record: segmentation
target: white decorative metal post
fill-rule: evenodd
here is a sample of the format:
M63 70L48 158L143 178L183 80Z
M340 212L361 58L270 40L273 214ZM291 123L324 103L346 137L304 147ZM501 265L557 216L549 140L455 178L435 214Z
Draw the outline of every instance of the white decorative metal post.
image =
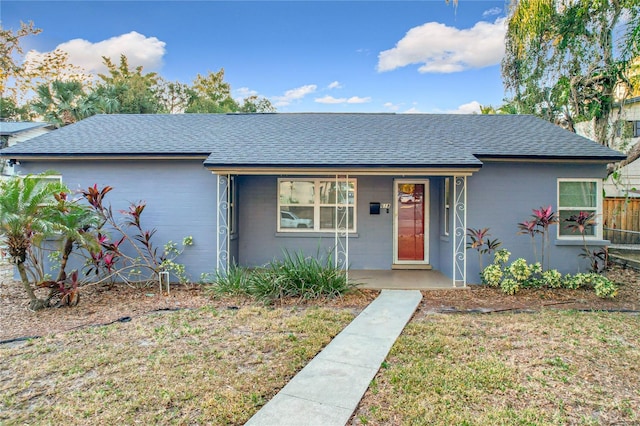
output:
M217 217L216 221L217 229L217 237L216 270L220 273L226 275L229 267L229 250L230 242L229 219L230 175L217 175Z
M335 264L336 268L344 268L346 276L348 282L349 254L349 213L350 191L348 175L345 175L341 180L341 176L336 175L335 183L336 189L335 228L335 235L334 250Z
M454 176L453 194L454 206L453 213L454 217L453 242L453 287L461 285L466 288L466 231L467 211L466 176Z

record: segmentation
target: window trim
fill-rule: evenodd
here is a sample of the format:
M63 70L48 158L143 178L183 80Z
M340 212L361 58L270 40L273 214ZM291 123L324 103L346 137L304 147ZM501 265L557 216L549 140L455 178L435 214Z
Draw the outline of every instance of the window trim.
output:
M311 233L315 234L326 233L335 233L337 229L325 228L320 228L320 211L322 207L334 207L341 204L329 204L320 202L320 192L318 189L320 182L336 182L336 178L326 177L285 177L277 179L277 189L276 193L277 199L277 212L276 216L277 224L277 233ZM314 200L313 204L306 203L295 205L302 207L312 207L314 212L314 217L313 228L291 228L281 227L281 210L282 206L289 206L292 204L281 204L280 197L280 190L281 182L313 182L314 188ZM349 204L349 208L353 208L353 228L348 230L349 234L357 234L357 179L351 177L345 180L353 184L353 194L354 192L353 204ZM344 183L345 179L337 179Z
M557 178L557 213L559 222L557 228L557 239L566 241L571 240L582 240L582 234L560 235L563 224L560 220L560 211L573 211L577 212L584 211L594 211L596 218L595 232L594 235L585 235L584 237L586 241L597 240L603 240L603 225L601 220L603 211L602 188L602 179L594 178ZM587 182L596 184L596 204L595 208L591 207L569 207L563 208L560 203L560 185L564 182Z

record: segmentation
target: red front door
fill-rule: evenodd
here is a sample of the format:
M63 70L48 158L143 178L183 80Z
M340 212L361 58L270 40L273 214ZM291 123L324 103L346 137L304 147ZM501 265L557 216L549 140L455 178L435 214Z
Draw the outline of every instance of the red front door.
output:
M426 263L428 259L426 253L426 226L427 184L415 182L396 182L396 257L395 261L399 263Z

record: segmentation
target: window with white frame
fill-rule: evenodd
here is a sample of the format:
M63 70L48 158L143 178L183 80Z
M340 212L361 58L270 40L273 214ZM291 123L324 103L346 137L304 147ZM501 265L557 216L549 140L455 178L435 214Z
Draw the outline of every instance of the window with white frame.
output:
M601 238L602 232L602 226L599 217L602 209L601 202L601 180L597 179L558 179L558 215L559 219L558 230L558 238L583 238L579 232L572 230L569 226L575 222L570 220L579 217L581 213L594 215L593 219L596 224L586 226L585 231L586 238Z
M291 232L309 231L314 232L330 232L339 229L347 229L351 232L356 232L356 179L351 180L324 178L319 179L299 178L280 178L278 182L278 231Z
M446 177L448 178L444 178L443 185L443 198L442 202L443 208L443 236L449 236L450 230L450 178Z

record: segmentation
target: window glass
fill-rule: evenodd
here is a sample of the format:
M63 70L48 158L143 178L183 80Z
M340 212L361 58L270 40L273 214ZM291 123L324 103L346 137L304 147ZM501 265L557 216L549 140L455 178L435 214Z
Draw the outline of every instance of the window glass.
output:
M564 207L591 207L595 208L597 204L597 186L596 182L570 182L560 182L559 206Z
M284 180L280 182L279 191L280 204L314 204L314 181Z
M328 179L306 179L279 179L278 183L279 211L280 212L278 229L288 231L305 229L315 231L321 231L325 232L335 230L337 225L339 229L346 229L347 223L349 231L355 231L356 180L340 181ZM349 205L348 214L340 214L346 206Z
M598 182L595 180L573 181L565 180L558 183L558 216L559 220L558 229L558 235L561 237L581 237L580 232L568 228L575 221L568 221L569 219L578 217L581 212L585 214L597 214L599 210L600 197L598 190ZM590 225L585 227L584 236L597 237L601 228L598 218L594 218L595 225Z

